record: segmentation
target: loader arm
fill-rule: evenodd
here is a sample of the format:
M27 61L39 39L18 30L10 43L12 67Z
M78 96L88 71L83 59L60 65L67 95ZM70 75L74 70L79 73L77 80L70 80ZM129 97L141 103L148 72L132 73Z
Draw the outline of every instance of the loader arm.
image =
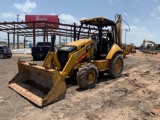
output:
M44 62L43 63L42 67L49 68L53 68L57 70L60 70L61 68L61 66L58 60L55 50L55 42L56 38L55 35L52 35L51 38L51 44L52 42L50 50L45 58Z
M55 70L60 70L61 68L61 66L59 62L55 52L48 52L48 53L43 63L42 67L48 68L53 67L57 69ZM51 65L51 61L54 65L54 66Z

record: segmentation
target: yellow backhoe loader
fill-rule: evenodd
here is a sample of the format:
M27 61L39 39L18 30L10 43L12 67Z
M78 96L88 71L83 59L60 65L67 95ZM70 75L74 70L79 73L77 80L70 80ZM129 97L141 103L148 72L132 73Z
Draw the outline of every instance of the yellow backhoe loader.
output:
M156 48L156 43L150 40L145 40L144 38L143 43L143 50L155 50ZM146 46L146 43L150 43L152 45L150 46Z
M143 43L141 46L141 51L144 53L153 54L157 54L157 44L154 42L150 40L145 40L144 38ZM146 43L150 43L148 44L146 46Z
M18 69L19 71L14 78L10 81L8 86L14 90L18 93L23 96L37 105L42 107L60 100L65 98L66 90L66 85L65 80L67 76L75 75L77 79L77 82L80 88L85 89L89 89L95 87L100 72L107 71L109 75L115 78L120 77L122 73L123 69L123 60L122 56L123 52L121 48L122 44L121 37L121 15L116 14L116 22L102 17L95 18L82 20L80 21L81 25L80 28L84 25L88 25L93 26L98 28L97 35L98 33L97 39L92 39L88 38L84 39L81 39L81 28L79 29L78 38L77 40L69 43L59 48L55 52L54 48L55 36L52 36L52 47L45 59L42 66L39 66L35 64L28 63L24 61L18 60ZM109 31L104 33L105 28L111 28Z

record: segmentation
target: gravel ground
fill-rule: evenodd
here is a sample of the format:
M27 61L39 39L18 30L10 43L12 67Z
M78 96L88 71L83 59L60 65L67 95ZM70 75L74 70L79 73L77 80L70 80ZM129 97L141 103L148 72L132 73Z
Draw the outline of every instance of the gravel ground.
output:
M112 79L106 74L100 78L95 88L83 91L79 90L75 79L71 78L66 80L68 85L67 91L66 98L56 103L50 105L43 108L39 108L18 94L14 91L7 87L9 81L15 76L18 71L17 65L17 61L20 57L28 62L35 63L41 65L43 61L33 61L31 55L25 54L14 54L11 59L0 59L0 120L62 120L124 120L160 120L160 55L145 55L147 54L136 53L128 56L124 61L124 69L122 77L116 79Z

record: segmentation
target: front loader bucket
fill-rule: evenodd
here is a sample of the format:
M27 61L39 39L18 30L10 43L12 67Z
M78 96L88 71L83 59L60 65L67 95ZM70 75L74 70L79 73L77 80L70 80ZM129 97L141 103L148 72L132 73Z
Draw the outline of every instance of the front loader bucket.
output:
M65 98L66 90L66 85L65 81L60 78L62 78L60 72L55 70L56 69L46 69L43 67L31 64L24 62L18 62L18 67L19 71L15 77L10 81L8 86L29 100L41 107L60 100Z

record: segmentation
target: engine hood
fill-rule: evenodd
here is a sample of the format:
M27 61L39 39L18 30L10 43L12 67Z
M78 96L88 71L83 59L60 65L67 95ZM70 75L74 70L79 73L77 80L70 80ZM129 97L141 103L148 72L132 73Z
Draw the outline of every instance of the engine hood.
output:
M92 43L94 43L94 41L90 39L79 39L81 40L74 41L67 44L65 45L68 46L76 46L78 51L80 49L83 47L88 45Z

